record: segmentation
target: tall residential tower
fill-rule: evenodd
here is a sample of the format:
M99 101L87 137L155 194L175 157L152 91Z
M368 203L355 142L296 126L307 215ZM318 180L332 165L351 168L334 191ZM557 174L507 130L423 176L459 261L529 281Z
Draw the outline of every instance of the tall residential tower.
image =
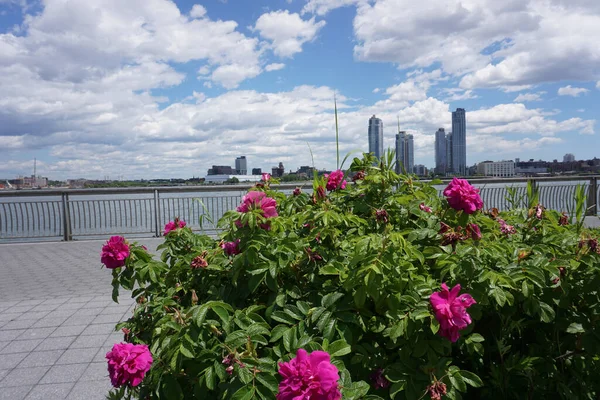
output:
M452 170L454 174L463 176L467 175L466 158L466 114L464 108L457 108L456 111L452 112Z
M383 124L382 120L373 115L369 120L368 136L369 146L369 153L373 153L379 160L383 155Z
M446 134L444 128L439 128L435 134L435 173L444 175L447 171L448 165L447 151L446 144Z
M410 174L414 173L414 139L412 134L408 134L404 131L399 131L396 135L396 141L395 145L396 149L396 172Z

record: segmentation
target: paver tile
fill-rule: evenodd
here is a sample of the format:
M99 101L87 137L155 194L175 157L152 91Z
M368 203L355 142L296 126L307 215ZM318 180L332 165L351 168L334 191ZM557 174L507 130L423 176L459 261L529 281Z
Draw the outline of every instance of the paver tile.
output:
M106 399L107 394L112 388L110 381L108 379L105 381L94 381L78 382L72 390L66 400L102 400Z
M35 328L41 327L39 328L46 327L57 327L61 325L69 317L60 317L50 318L46 317L39 320L34 324L31 326Z
M104 334L100 335L85 335L80 336L71 344L69 348L71 349L84 348L88 348L92 347L98 350L106 341L109 336L110 335Z
M57 384L44 384L35 386L27 396L24 400L64 400L68 395L75 383L59 383Z
M13 354L4 354L0 355L0 369L7 369L9 370L15 368L27 355L27 353L15 353Z
M8 387L19 386L33 385L37 384L47 371L51 367L47 366L41 366L43 367L38 367L20 368L14 369L0 381L0 392L4 388Z
M34 350L42 341L42 339L35 339L31 340L17 340L10 342L10 344L6 346L1 350L0 349L0 354L20 353L24 352L28 353Z
M97 354L98 348L78 348L74 349L68 348L63 354L56 362L57 365L62 364L68 364L87 363L92 362L93 358Z
M71 326L61 326L57 328L48 336L50 337L73 336L79 335L87 326L88 325L73 325Z
M15 329L13 330L0 330L0 341L11 341L15 339L25 332L25 329Z
M54 365L56 362L65 351L61 349L62 350L38 351L34 351L30 353L22 360L18 366L19 368L24 367L50 366Z
M2 330L24 329L31 327L31 326L37 321L32 319L30 320L16 320L16 319L9 322L2 326Z
M62 324L62 326L86 325L88 325L97 317L94 315L74 315L72 316L67 318Z
M110 323L115 324L121 320L122 318L122 314L110 314L106 315L98 315L92 322L92 324L97 324Z
M19 315L16 319L16 321L31 320L38 320L46 316L50 312L46 311L39 311L33 312L35 311L30 311Z
M86 364L69 364L65 365L53 365L40 382L41 384L58 383L77 382L78 380L85 370L87 366Z
M32 328L28 329L24 332L18 337L19 340L34 339L44 339L50 335L57 328L51 327L47 328Z
M115 332L115 324L111 323L106 323L108 324L96 324L88 326L82 333L82 335L89 335L104 334L104 333L108 334L114 332Z
M67 349L71 343L75 340L75 336L70 336L68 337L61 337L47 338L35 349L41 351L50 350L54 350Z
M3 388L0 392L0 400L23 400L28 393L32 388L34 386L21 386L19 387L13 387Z
M79 381L87 381L106 380L110 380L108 373L107 364L106 362L92 362L85 371Z

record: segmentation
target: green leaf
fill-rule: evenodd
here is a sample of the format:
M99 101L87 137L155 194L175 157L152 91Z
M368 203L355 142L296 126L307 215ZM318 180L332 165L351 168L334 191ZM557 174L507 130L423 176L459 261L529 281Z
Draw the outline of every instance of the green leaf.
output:
M248 385L242 387L236 392L235 392L231 398L231 400L249 400L253 398L255 389L254 390L254 386Z
M455 389L461 392L466 392L467 388L464 380L460 373L460 371L458 371L454 373L449 375L449 378L452 385Z
M506 294L501 288L497 287L493 288L492 288L490 292L496 301L497 304L501 307L503 307L506 302L507 299Z
M216 375L214 371L213 367L209 367L204 370L205 381L206 385L209 390L214 390L216 386Z
M392 327L390 331L390 338L395 341L396 339L405 334L407 327L407 320L406 318L402 318L397 322Z
M230 318L229 314L225 308L219 305L214 305L213 304L212 309L219 317L223 322L224 324L228 323Z
M179 349L181 354L186 357L191 359L195 357L193 353L186 345L189 346L189 343L182 341Z
M328 350L329 354L333 357L339 357L350 353L351 351L351 347L344 339L340 339L330 344Z
M180 385L177 380L173 375L167 375L163 377L162 382L163 382L162 386L162 390L165 400L178 400L183 399L183 392Z
M281 311L276 311L271 314L271 318L276 321L284 323L291 325L295 325L296 321L293 317Z
M256 375L256 379L261 383L268 389L273 393L277 393L278 391L278 387L279 383L276 377L275 376L263 373L260 373Z
M552 321L555 317L555 313L552 307L546 303L542 302L539 303L540 309L540 317L542 321L548 323Z
M343 297L343 293L334 292L336 293L330 293L322 297L321 303L322 307L327 308L328 308L334 304L340 299Z
M473 387L479 387L483 386L483 383L481 379L475 374L471 372L463 370L461 370L460 373L464 381L469 385Z
M467 340L472 342L479 343L485 341L485 338L481 335L477 333L474 333L470 335Z
M577 333L584 333L585 331L580 323L571 323L567 329L567 332L570 333L576 334Z

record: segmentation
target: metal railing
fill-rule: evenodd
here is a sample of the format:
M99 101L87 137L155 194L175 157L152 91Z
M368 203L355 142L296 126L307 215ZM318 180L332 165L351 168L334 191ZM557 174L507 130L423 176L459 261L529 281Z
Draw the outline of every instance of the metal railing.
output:
M109 235L122 234L161 237L164 224L176 217L183 219L195 230L201 230L199 219L203 216L203 229L208 232L217 230L216 223L226 211L235 209L251 185L230 186L159 187L139 188L75 189L0 191L0 240L25 239L61 239L67 241L78 238L105 237ZM507 187L514 187L517 194L526 202L526 185L529 181L539 189L540 203L547 208L570 212L575 208L574 196L577 185L585 185L587 196L588 215L597 215L600 192L597 176L569 177L486 179L473 178L469 182L478 187L486 208L508 209L510 205L507 199ZM306 188L313 186L311 181L301 183L276 185L279 190L290 191L299 186ZM440 196L443 189L439 186ZM210 224L208 218L215 222Z

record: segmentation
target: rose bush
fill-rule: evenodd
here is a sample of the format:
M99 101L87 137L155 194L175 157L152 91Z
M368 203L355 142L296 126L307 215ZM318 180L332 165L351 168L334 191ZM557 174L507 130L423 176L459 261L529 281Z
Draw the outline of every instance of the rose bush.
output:
M219 223L223 230L218 239L193 233L187 226L167 234L158 260L133 243L123 267L113 269L113 296L116 301L120 288L129 290L138 303L132 316L116 328L125 330L127 343L148 346L154 361L139 386L126 385L113 392L114 398L197 399L341 399L536 399L541 398L596 399L600 394L597 372L600 367L600 258L597 233L582 228L585 199L579 198L577 210L566 222L560 212L543 208L533 189L529 191L528 207L505 212L485 210L477 192L467 181L450 184L442 198L433 186L395 173L392 166L368 156L354 160L350 169L356 178L342 189L343 176L314 179L313 193L298 191L289 197L273 189L272 183L260 183L245 198L238 210L227 212ZM330 178L335 180L335 191L325 191Z

